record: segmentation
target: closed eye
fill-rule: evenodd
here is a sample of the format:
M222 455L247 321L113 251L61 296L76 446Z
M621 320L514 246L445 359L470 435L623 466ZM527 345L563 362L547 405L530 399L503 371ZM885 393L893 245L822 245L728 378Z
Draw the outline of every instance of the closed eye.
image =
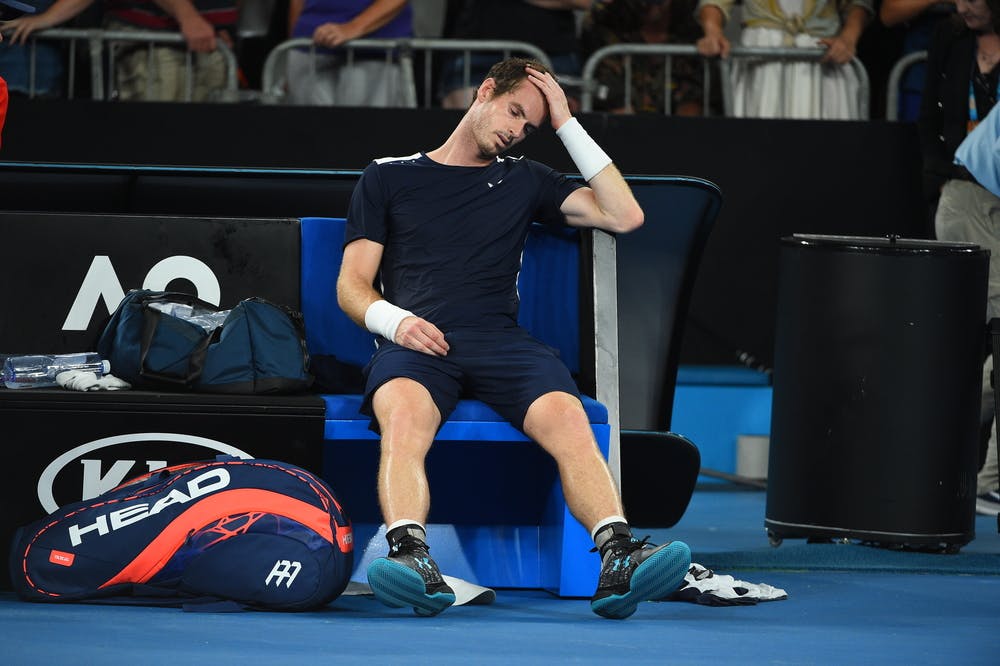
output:
M523 107L517 104L512 104L508 110L513 117L521 119L526 117ZM526 122L524 126L524 132L525 136L529 135L536 131L537 127L530 123Z

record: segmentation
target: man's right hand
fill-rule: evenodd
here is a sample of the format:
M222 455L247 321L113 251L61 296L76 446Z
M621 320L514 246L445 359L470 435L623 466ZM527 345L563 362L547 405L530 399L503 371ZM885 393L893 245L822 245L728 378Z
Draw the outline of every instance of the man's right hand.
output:
M444 335L435 325L419 317L411 316L403 319L397 328L394 342L407 348L430 355L443 356L447 355L449 347Z

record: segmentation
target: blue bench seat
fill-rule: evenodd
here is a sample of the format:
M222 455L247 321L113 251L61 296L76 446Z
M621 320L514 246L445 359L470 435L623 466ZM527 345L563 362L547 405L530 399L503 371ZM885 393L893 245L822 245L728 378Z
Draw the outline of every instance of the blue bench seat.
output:
M529 441L526 436L508 423L490 407L477 400L462 399L458 404L448 421L443 424L437 435L437 440L450 441L474 440L481 441ZM359 413L362 397L358 394L328 394L322 396L326 405L326 422L325 435L327 439L368 439L377 440L378 436L368 428L368 419ZM591 398L583 396L584 407L592 426L606 425L608 421L607 407Z

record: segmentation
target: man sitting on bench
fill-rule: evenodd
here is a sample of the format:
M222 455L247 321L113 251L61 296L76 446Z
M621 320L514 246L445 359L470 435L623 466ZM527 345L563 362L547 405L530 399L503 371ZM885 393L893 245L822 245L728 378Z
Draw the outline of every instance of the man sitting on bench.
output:
M412 606L419 615L436 615L456 600L427 550L425 526L431 499L423 463L439 427L447 420L461 395L481 399L555 458L568 508L590 532L601 555L602 568L591 606L595 613L610 618L628 618L640 601L665 597L679 586L691 562L688 546L676 541L657 547L634 538L625 519L620 494L598 448L571 374L553 351L518 326L516 280L527 231L532 222L626 232L639 228L645 217L626 182L605 153L570 114L565 93L544 65L518 57L495 64L479 87L473 103L443 146L407 157L377 159L366 168L353 193L347 220L344 255L337 287L339 305L357 323L380 336L378 349L365 369L366 387L362 412L373 417L372 428L381 435L378 495L390 549L388 557L372 561L367 576L376 598L392 607ZM500 156L549 119L589 186L581 186L532 159ZM372 287L378 277L383 293Z

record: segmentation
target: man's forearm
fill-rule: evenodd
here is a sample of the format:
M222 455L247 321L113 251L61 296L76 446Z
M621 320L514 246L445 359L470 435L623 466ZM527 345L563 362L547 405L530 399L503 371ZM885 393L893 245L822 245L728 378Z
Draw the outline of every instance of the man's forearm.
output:
M627 232L635 230L644 223L644 213L636 200L630 187L615 164L610 164L589 181L598 205L615 223L612 230L619 232Z
M571 158L585 180L589 181L606 167L611 164L612 160L602 148L593 140L575 117L571 117L556 130L557 136L561 139Z
M369 284L355 278L341 275L337 282L336 288L338 304L348 317L358 325L365 328L365 313L374 301L383 299L381 295Z

